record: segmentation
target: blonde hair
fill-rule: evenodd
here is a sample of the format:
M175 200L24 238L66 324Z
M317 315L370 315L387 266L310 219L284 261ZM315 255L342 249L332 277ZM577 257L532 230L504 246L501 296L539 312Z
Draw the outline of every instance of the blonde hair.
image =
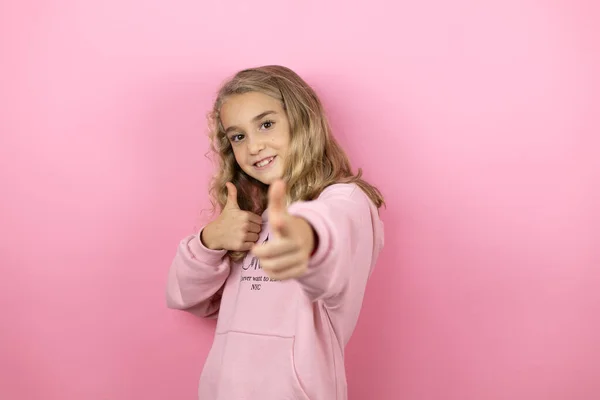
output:
M377 188L362 179L362 170L358 169L358 174L353 174L347 155L334 138L321 102L312 88L297 74L287 67L272 65L242 70L225 83L219 91L209 118L211 149L218 160L219 167L211 183L209 191L214 209L217 205L221 211L227 200L226 182L231 182L236 186L238 193L238 203L241 209L260 215L266 209L268 186L249 176L237 165L232 148L221 123L219 113L222 105L228 96L254 92L259 92L279 100L287 114L290 126L290 145L282 178L286 182L288 201L304 201L316 199L325 188L336 183L354 183L361 188L378 208L385 204L382 194ZM240 259L244 253L229 252L233 259Z

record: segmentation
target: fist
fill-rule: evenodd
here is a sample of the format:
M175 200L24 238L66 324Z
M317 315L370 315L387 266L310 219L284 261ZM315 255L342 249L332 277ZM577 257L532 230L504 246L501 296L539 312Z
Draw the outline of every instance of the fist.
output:
M284 182L280 180L271 184L268 195L268 211L270 230L269 242L252 247L252 252L259 260L263 270L271 279L282 280L300 277L306 273L311 254L315 244L315 233L309 223L304 219L290 215L287 211L287 207L285 199L286 188Z
M229 181L226 185L228 193L227 201L219 217L204 228L201 239L205 246L211 249L234 251L249 251L258 239L262 223L262 218L256 214L246 211L240 210L237 200L237 188Z

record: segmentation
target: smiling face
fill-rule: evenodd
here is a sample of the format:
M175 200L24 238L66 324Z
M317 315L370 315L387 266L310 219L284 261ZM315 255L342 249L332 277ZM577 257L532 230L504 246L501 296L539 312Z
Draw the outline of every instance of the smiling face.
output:
M262 93L256 92L249 92L228 97L223 104L220 111L220 120L226 135L232 147L236 161L243 171L250 176L267 185L282 177L290 141L290 128L287 115L280 101Z

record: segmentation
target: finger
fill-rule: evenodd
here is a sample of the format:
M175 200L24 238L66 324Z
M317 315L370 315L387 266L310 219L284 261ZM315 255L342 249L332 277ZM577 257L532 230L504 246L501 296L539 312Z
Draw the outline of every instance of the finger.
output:
M275 235L284 235L285 233L284 218L287 211L285 198L286 190L285 183L281 180L277 180L270 185L268 196L269 223Z
M286 188L285 183L281 180L277 180L270 185L268 193L268 207L271 212L285 212L286 208L285 195Z
M248 220L253 223L260 225L262 225L263 222L262 217L255 214L251 212L246 212L246 213L248 216Z
M244 242L240 247L238 250L239 251L249 251L255 246L255 242Z
M264 244L258 245L252 249L252 253L256 256L262 259L269 259L278 257L289 253L296 252L299 250L297 245L290 241L284 240L273 240Z
M260 233L262 229L262 226L258 224L250 222L247 227L247 231L250 232L256 233Z
M274 232L274 236L278 238L283 238L288 239L290 235L291 231L290 223L293 221L291 219L286 210L286 212L280 214L276 213L275 215L271 216L269 221L270 229Z
M237 190L235 186L231 182L227 182L226 184L227 192L227 200L225 206L227 208L232 208L239 209L239 206L237 200Z
M267 270L275 273L279 273L289 269L292 269L302 264L306 264L306 256L305 256L299 252L292 252L281 256L267 259L260 259L261 267L265 270Z
M257 233L249 232L244 236L244 241L247 242L249 242L256 243L259 237L259 236Z

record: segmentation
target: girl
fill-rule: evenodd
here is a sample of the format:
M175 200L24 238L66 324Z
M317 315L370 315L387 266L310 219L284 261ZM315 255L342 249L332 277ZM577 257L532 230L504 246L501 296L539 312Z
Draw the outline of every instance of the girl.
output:
M347 157L333 137L320 101L314 91L292 70L280 66L267 66L240 71L219 91L211 116L211 148L218 156L220 166L210 190L221 214L195 234L181 241L169 272L166 304L171 308L191 311L201 317L218 318L215 338L200 378L199 395L200 400L344 400L348 398L343 353L357 322L367 281L383 246L383 225L377 212L384 202L378 190L353 173Z

